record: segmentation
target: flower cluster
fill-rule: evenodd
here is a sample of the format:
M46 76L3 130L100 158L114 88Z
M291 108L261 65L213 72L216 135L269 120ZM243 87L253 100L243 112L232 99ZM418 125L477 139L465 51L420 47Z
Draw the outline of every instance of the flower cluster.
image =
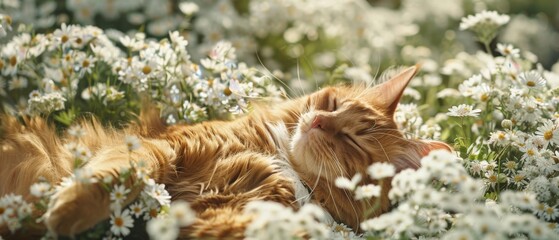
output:
M210 118L226 118L231 114L243 113L247 108L251 99L267 98L276 99L282 96L281 90L272 84L271 78L257 70L235 60L235 49L228 42L220 42L208 53L209 57L196 64L190 61L190 56L186 50L188 43L178 32L170 32L168 40L157 41L146 40L144 34L136 34L133 38L126 36L119 37L119 41L126 49L127 54L118 48L101 29L90 26L64 25L50 34L34 34L23 33L15 37L0 49L0 69L2 73L0 77L0 98L10 104L3 107L12 107L17 112L46 116L54 112L55 120L65 125L70 125L77 116L90 111L113 119L101 119L114 121L127 119L137 107L133 104L142 96L150 96L162 108L162 112L168 123L172 124L180 121L197 122Z
M422 167L416 170L407 169L396 175L392 181L392 188L389 193L389 197L398 207L390 212L361 223L361 227L368 232L364 235L378 236L391 239L412 238L420 236L447 239L480 239L485 238L502 239L521 236L540 239L553 238L559 229L555 225L551 225L522 210L534 210L539 205L533 194L516 192L502 192L501 197L501 202L489 201L482 201L485 190L484 182L470 177L463 165L462 160L451 153L446 151L434 151L421 160Z
M326 223L326 215L320 207L312 204L307 204L302 207L296 212L292 209L275 202L255 201L247 204L245 208L244 214L250 215L254 217L253 221L247 228L245 232L247 239L285 239L300 238L308 236L314 239L328 239L330 231Z
M33 205L25 201L21 196L12 194L8 194L1 197L0 200L0 226L7 226L10 231L13 232L20 228L23 222L27 220L31 217L33 210Z

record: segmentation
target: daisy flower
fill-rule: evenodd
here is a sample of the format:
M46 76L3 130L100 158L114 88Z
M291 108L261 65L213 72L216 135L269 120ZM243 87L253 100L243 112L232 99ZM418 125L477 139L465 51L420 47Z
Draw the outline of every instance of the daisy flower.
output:
M142 203L141 202L137 202L135 203L130 205L129 208L132 214L137 218L139 218L145 211L145 209Z
M170 200L171 196L169 194L165 189L165 185L163 184L154 184L152 185L146 185L145 190L146 194L150 196L158 202L159 202L159 204L163 206L168 205L170 204Z
M514 48L514 46L510 44L505 44L497 43L497 51L503 55L504 56L510 56L514 58L518 58L520 55L520 50L516 48Z
M130 189L125 189L127 188L123 185L115 185L113 189L110 194L110 200L119 205L121 205L124 201L126 199L126 195L130 192Z
M44 182L40 182L32 185L31 184L30 191L31 195L35 196L40 198L46 196L50 194L51 186L49 183Z
M536 215L540 217L543 217L546 221L550 221L553 220L559 216L559 212L557 208L554 206L550 206L544 203L540 203L536 208Z
M540 88L545 87L546 82L538 72L534 71L531 71L527 72L522 72L519 77L521 83L525 86L531 89L534 88Z
M190 2L182 2L179 4L179 8L182 13L188 16L190 16L198 12L199 11L199 7L196 3Z
M463 117L477 117L481 111L480 109L473 109L473 106L464 104L462 104L458 106L454 106L450 108L448 113L447 114L448 116Z
M382 187L372 184L368 184L366 185L357 187L355 191L355 199L358 200L364 199L368 199L372 197L376 197L380 196L381 188Z
M8 84L8 90L23 89L27 87L28 85L28 81L26 78L22 77L15 77L11 79Z
M393 176L395 173L395 168L393 164L387 163L382 162L380 163L375 163L370 166L369 166L367 170L370 177L374 179L380 179Z
M510 143L510 135L505 132L501 131L498 131L490 133L490 138L488 142L490 144L495 144L499 146L505 146Z
M170 240L178 239L177 238L179 234L179 229L177 226L176 220L173 218L156 218L149 221L147 225L146 229L151 239Z
M348 179L344 177L340 177L336 178L335 183L335 185L339 188L351 190L354 190L358 182L359 183L360 182L362 178L361 174L357 173L359 174L354 175L351 180Z
M126 135L125 138L125 142L127 147L129 151L133 151L139 148L140 148L141 144L139 138L135 136L130 135Z
M176 201L171 204L169 211L169 215L175 218L178 224L178 225L182 227L187 226L193 223L196 217L196 215L187 202L183 201Z
M64 23L63 22L60 28L55 30L53 34L55 40L63 46L69 46L70 42L72 36L74 31L74 27L71 25L69 26Z
M460 30L471 30L475 32L484 29L494 31L503 25L509 22L510 18L508 15L502 15L495 11L483 11L474 15L470 15L461 19Z
M76 138L81 138L79 137L85 136L86 133L84 129L79 125L74 125L70 127L69 127L67 131L69 135L70 135Z
M132 228L134 222L130 214L129 208L121 212L121 210L117 208L113 213L110 218L110 221L111 225L110 229L113 234L118 235L127 236L130 232L130 228Z
M547 147L547 144L552 143L556 145L559 145L559 127L552 121L548 119L546 119L543 123L543 125L537 128L536 135L540 137L544 140L545 144L544 147Z

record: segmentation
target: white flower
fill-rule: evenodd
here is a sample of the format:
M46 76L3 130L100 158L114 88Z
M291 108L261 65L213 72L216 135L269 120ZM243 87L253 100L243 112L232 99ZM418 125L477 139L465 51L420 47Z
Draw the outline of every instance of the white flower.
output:
M176 219L172 218L154 218L147 223L146 229L151 239L168 240L172 240L176 239L179 235L179 228L176 222Z
M396 170L394 166L395 165L389 164L391 163L378 162L380 163L375 163L370 166L369 166L367 170L370 177L374 179L380 179L393 176L394 175Z
M147 195L151 196L154 199L162 206L169 205L170 203L171 196L169 194L165 189L165 185L163 184L155 184L151 185L146 185L144 189Z
M461 117L474 117L478 116L481 111L482 110L477 109L473 109L473 106L464 104L462 104L458 106L454 106L450 108L448 113L446 114L450 116Z
M125 142L128 149L128 151L133 151L139 148L140 148L141 144L139 138L135 136L130 135L126 135L125 138Z
M12 25L11 27L12 22L12 18L10 16L2 14L0 14L0 38L4 37L7 35L7 31L11 31L12 29Z
M514 46L510 44L505 44L497 43L497 51L503 55L504 56L509 56L514 58L518 58L520 55L520 50L516 48L514 48Z
M536 195L530 192L516 192L509 190L506 191L501 193L500 198L502 203L506 205L513 206L515 206L522 209L530 210L535 209L538 203L536 199Z
M190 2L182 2L179 4L179 8L181 12L188 16L192 15L198 12L199 11L199 7L196 3Z
M137 218L139 218L146 210L142 203L139 201L137 201L129 206L131 213L132 214Z
M340 177L336 178L335 183L335 185L339 188L351 190L354 190L357 184L361 181L362 177L361 174L357 173L357 174L353 176L351 180L348 179L344 177Z
M546 82L544 78L538 72L533 70L534 71L522 72L519 76L520 82L525 86L532 89L538 89L544 87L545 87Z
M189 204L187 202L183 201L174 201L176 202L172 202L169 212L170 216L175 218L177 222L178 225L182 227L187 226L191 224L195 221L196 216L195 212L191 209Z
M552 121L548 119L543 120L543 125L537 128L536 135L542 138L545 142L544 148L547 147L547 143L552 143L556 145L559 145L559 126Z
M486 28L493 31L499 27L507 23L511 18L507 15L501 15L494 11L483 11L474 15L470 15L466 17L462 18L460 25L460 30L465 30L470 29L474 31L481 29Z
M51 185L48 183L44 182L40 182L32 185L31 184L30 191L31 195L41 198L42 197L49 195L51 190Z
M324 214L320 207L312 204L306 204L296 213L293 209L276 202L252 201L247 204L244 211L245 214L249 214L254 216L254 220L246 227L245 235L247 239L292 239L304 232L308 234L309 238L318 239L328 239L329 232L327 226L321 221L325 221Z
M459 229L455 230L452 230L444 234L444 235L442 238L442 239L447 240L462 239L460 240L473 240L478 239L476 235L473 232L466 229Z
M21 77L15 77L11 79L8 84L8 90L13 90L26 88L28 86L28 82L27 78Z
M555 207L557 206L550 206L544 203L540 203L536 208L536 213L539 217L543 217L546 221L551 221L555 219L559 216L559 210Z
M126 198L126 196L130 191L130 189L125 189L127 188L123 185L115 185L113 188L113 189L110 194L110 198L112 202L116 203L118 205L122 205L122 204Z
M84 129L79 125L74 125L70 127L69 127L67 131L69 135L70 135L74 137L79 138L85 135L86 133Z
M493 132L490 134L490 138L488 142L488 143L493 144L495 144L499 146L505 146L510 143L510 136L506 132L500 131L495 131L497 132Z
M130 228L132 228L134 222L132 218L128 209L125 210L121 212L121 210L117 208L113 213L110 218L110 221L111 225L110 229L113 234L118 235L127 236L130 232Z
M86 167L82 167L74 170L74 176L73 176L75 180L76 181L84 183L96 183L97 181L98 180L94 177L93 172L90 168Z
M381 187L373 184L367 184L369 185L360 186L356 188L355 193L355 199L358 200L364 199L368 199L372 197L380 197Z

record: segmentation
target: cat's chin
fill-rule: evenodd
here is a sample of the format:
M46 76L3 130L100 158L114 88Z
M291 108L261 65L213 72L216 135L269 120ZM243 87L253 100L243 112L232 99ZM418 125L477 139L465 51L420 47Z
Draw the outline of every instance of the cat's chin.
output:
M319 129L314 129L300 123L291 139L290 144L290 148L293 158L292 160L298 171L304 174L317 175L321 175L321 167L318 161L318 156L312 151L318 147L312 145L320 141L324 137L321 135L325 134Z

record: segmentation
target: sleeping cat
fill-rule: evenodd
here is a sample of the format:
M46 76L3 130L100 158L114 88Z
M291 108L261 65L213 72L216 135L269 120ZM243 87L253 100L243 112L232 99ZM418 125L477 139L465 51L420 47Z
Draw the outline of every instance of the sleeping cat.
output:
M151 177L164 184L174 200L185 199L198 214L195 224L181 230L181 237L241 237L252 216L242 214L244 205L253 200L275 201L296 209L308 201L323 207L335 220L347 224L357 231L367 208L372 206L373 200L364 204L353 199L353 194L333 185L338 176L350 177L357 173L366 174L367 167L376 162L390 162L399 170L419 167L419 159L433 149L450 149L445 143L405 139L397 128L393 115L405 87L417 72L418 67L410 67L383 83L373 87L361 86L347 86L329 87L308 95L267 108L259 108L248 115L233 121L210 121L190 126L184 125L165 126L155 114L143 114L141 123L120 131L103 128L95 121L84 121L83 126L87 133L80 141L91 149L94 157L85 165L100 179L109 176L116 176L121 168L129 166L129 154L124 139L124 135L139 135L142 147L132 153L132 159L143 159L153 171ZM25 128L12 118L3 118L6 136L0 143L0 196L12 192L29 197L29 186L42 177L55 184L72 172L72 156L63 146L66 138L60 137L43 121L36 119L29 121ZM61 235L75 235L109 217L109 193L98 184L74 183L60 191L45 216L45 227ZM391 183L384 180L380 200L381 204L374 216L387 211L390 204L387 195ZM140 191L131 191L125 204L129 204ZM363 184L376 182L369 179L363 179Z

